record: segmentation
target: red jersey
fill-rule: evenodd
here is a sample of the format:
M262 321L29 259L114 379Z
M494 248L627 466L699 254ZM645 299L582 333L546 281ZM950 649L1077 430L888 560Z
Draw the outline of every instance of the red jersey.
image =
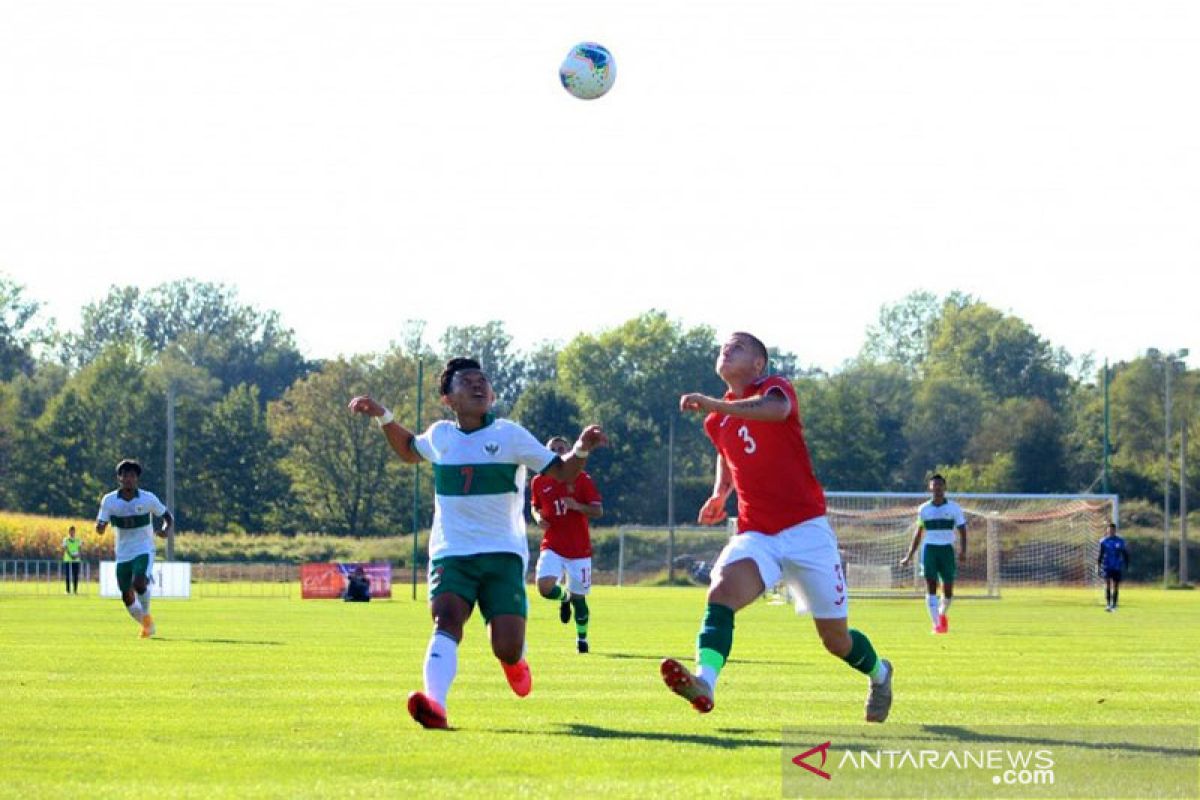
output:
M716 413L709 414L704 421L705 431L728 466L738 498L738 533L750 530L770 535L826 513L824 492L815 475L804 438L795 390L789 381L779 376L769 376L752 383L741 398L728 391L724 399L728 401L765 395L772 390L781 391L791 402L791 411L784 420L777 422L747 420Z
M601 498L591 478L586 472L581 472L572 483L561 482L545 475L535 475L531 485L531 503L541 517L551 524L544 534L540 549L551 549L563 558L579 558L590 557L592 553L588 518L578 511L568 510L563 499L570 496L583 505L599 502Z

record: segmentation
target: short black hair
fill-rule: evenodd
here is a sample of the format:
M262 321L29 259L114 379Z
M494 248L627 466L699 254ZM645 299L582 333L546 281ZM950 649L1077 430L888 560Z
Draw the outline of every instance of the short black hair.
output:
M116 465L116 474L119 476L126 472L131 471L140 476L142 472L142 468L139 462L133 459L124 459Z
M769 361L769 356L767 348L763 342L757 337L745 331L736 331L731 335L746 338L749 342L756 355L760 356L764 361L764 371Z
M470 358L457 357L449 360L446 364L441 374L439 381L440 394L444 396L450 394L451 390L451 385L455 374L461 371L472 370L481 370L481 365L477 360Z
M570 440L563 436L559 435L553 435L546 440L545 445L548 449L556 441L561 441L569 447L571 446Z
M935 473L931 475L928 482L939 481L946 484L946 479L939 473Z

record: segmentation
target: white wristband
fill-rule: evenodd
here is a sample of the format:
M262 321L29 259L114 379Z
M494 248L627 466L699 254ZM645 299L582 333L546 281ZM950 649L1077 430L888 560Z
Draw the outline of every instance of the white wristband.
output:
M574 457L584 459L588 458L590 451L582 446L579 442L576 442L571 452Z
M394 421L394 416L392 412L385 408L382 415L374 418L376 423L378 424L380 428Z

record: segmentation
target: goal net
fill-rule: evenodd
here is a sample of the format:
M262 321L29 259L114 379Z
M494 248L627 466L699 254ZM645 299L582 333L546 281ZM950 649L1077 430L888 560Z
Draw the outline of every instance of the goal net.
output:
M999 597L1003 587L1034 586L1088 586L1098 581L1095 566L1097 547L1108 522L1117 519L1117 495L956 494L951 497L964 509L968 528L967 558L959 562L955 597ZM924 493L826 492L828 518L836 533L852 597L923 596L926 587L920 572L920 549L909 566L900 566L915 531L918 507L930 497ZM723 528L621 525L618 540L596 549L593 569L598 583L630 584L663 581L669 576L704 583L719 552L736 529L736 519Z
M1097 581L1095 562L1098 544L1108 522L1117 519L1118 503L1117 495L956 494L950 497L962 507L967 519L967 559L960 561L955 586L955 597L999 597L1003 587L1089 585ZM827 514L837 534L852 594L866 596L925 594L925 585L920 573L920 550L907 568L898 564L907 551L916 528L917 508L930 497L923 493L885 493L827 492Z

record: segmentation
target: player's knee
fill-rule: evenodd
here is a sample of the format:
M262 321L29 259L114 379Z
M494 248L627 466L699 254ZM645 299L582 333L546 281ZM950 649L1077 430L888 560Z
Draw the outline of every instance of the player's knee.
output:
M503 640L505 641L493 641L492 646L493 654L501 661L510 665L518 663L521 658L523 647L523 642Z

